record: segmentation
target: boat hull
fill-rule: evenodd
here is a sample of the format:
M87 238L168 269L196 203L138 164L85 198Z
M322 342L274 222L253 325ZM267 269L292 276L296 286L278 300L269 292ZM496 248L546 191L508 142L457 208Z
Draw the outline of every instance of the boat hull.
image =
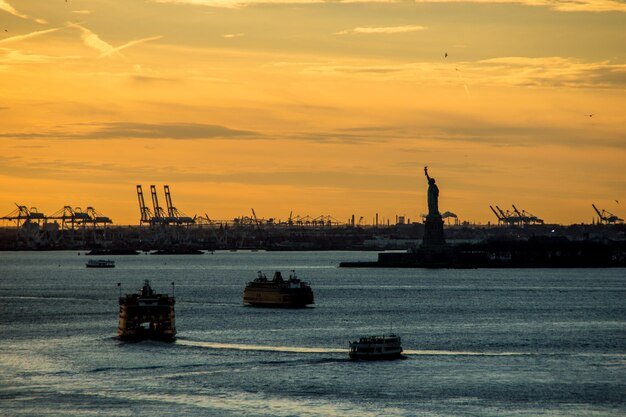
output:
M313 293L309 290L284 288L279 289L275 288L245 288L243 295L243 303L251 306L262 307L289 308L303 308L314 303Z
M161 331L154 331L147 329L139 328L141 329L123 329L118 332L118 339L124 341L132 341L151 340L168 342L172 342L176 339L175 335L175 331L169 331L165 332Z
M370 361L381 360L389 360L406 359L406 356L401 353L402 352L394 353L371 354L355 353L350 352L349 356L351 360L366 360Z

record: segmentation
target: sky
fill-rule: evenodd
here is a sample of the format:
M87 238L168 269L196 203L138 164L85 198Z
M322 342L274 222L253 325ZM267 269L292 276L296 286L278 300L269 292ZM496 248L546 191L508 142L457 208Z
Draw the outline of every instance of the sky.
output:
M170 186L174 206L188 215L205 215L214 220L250 216L253 207L258 217L286 220L290 216L331 216L344 223L353 215L370 223L377 212L382 223L403 215L416 222L427 211L425 165L440 188L440 210L454 212L462 222L483 223L498 221L488 206L511 210L513 205L550 223L591 223L594 213L591 204L626 218L626 0L415 0L264 0L0 0L0 217L14 210L16 202L49 215L65 206L94 208L118 224L138 224L140 215L135 186L140 183L147 195L151 184L158 186L160 202L164 206L163 185Z

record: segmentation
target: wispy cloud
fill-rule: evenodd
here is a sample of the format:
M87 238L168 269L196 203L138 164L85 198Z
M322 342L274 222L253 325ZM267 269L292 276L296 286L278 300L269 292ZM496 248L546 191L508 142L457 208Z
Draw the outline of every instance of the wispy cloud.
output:
M547 7L557 11L568 12L604 12L613 11L626 12L626 3L619 0L412 0L418 3L451 3L504 4L518 4L532 6ZM402 3L406 0L151 0L158 3L188 4L212 7L227 8L239 8L254 5L281 4L317 4L330 3L334 4L341 3Z
M402 26L382 27L357 27L349 30L345 30L334 33L338 35L359 34L394 34L414 32L420 31L427 30L427 26L409 25Z
M245 36L245 33L233 33L231 34L226 34L222 36L225 38L233 38Z
M530 6L534 6L547 7L558 11L569 12L598 12L615 11L626 12L626 3L619 0L414 0L418 3L468 3L491 4L520 4Z
M64 126L47 132L29 133L0 133L0 137L31 139L47 138L70 139L186 139L192 140L203 139L245 137L254 137L258 135L254 132L232 129L223 126L197 123L168 123L158 124L123 122L113 122L97 125L95 128L83 131L85 125L79 125Z
M42 64L71 59L79 59L83 57L79 56L52 56L40 54L27 54L22 52L18 50L6 50L6 53L2 56L0 56L0 64Z
M282 62L273 64L277 67L299 69L303 74L318 75L341 75L383 79L387 78L408 80L428 84L449 84L452 78L474 85L503 85L584 88L609 88L626 89L626 64L620 64L609 61L589 62L559 57L502 57L471 62L459 62L453 66L437 62L398 63L388 62L379 63L373 62L312 62L292 63Z
M0 40L0 44L6 44L14 42L18 42L43 35L55 32L64 28L59 26L58 28L54 28L45 30L37 31L26 34L13 36Z
M157 36L148 37L132 41L117 47L113 48L108 51L102 53L98 58L103 58L115 54L119 54L120 51L139 44L153 40L157 40L163 37L159 35Z
M28 15L18 11L5 0L0 0L0 10L2 10L15 16L24 19L31 20L31 19L38 23L42 24L46 24L47 22L45 20L37 18L33 18L29 16Z
M626 64L614 64L609 61L593 62L585 62L577 60L559 57L543 57L539 58L521 57L503 57L491 59L482 60L472 64L481 77L493 77L493 82L528 86L575 87L626 88Z
M115 48L114 46L101 39L99 35L81 25L76 23L73 23L69 25L78 28L81 32L81 39L85 45L101 53L98 58L102 58L110 56L117 56L124 57L120 52L121 51L138 44L162 38L162 36L154 36L131 41Z
M82 15L87 15L92 13L92 11L88 10L73 10L72 13Z

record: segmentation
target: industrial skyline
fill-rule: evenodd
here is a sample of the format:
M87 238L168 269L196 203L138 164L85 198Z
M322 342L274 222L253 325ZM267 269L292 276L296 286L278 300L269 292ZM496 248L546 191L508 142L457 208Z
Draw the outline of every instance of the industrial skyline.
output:
M50 212L69 203L97 208L118 224L138 224L135 184L169 184L175 187L175 202L187 212L224 220L247 214L252 206L261 217L328 214L345 223L354 213L371 223L375 213L387 220L399 215L415 220L426 211L422 169L427 164L441 189L440 207L469 222L499 222L497 203L505 214L513 204L521 210L511 217L536 217L548 223L589 223L595 215L591 205L623 219L626 149L626 55L626 5L619 1L477 1L420 0L416 1L228 0L69 1L0 0L0 140L1 215L14 209L13 203L33 205Z
M387 218L376 211L369 219L371 210L366 209L358 213L354 213L347 219L339 219L330 214L315 215L290 212L287 217L276 216L269 212L269 217L258 217L253 207L248 214L239 213L223 218L212 217L206 211L189 215L174 206L169 185L163 185L162 199L160 203L157 185L151 184L149 197L144 195L143 186L139 184L135 186L139 209L137 213L137 222L127 225L151 226L175 226L243 224L272 225L282 224L292 226L325 226L340 225L359 226L363 225L378 226L419 223L425 222L428 214L424 213L413 216L401 213ZM42 226L48 223L55 223L62 229L71 229L85 227L105 227L114 223L112 219L90 206L84 208L74 205L68 204L53 212L43 211L38 207L14 203L15 207L9 212L0 217L0 226L14 225L20 227L31 223ZM486 224L511 226L542 225L547 223L543 219L523 209L520 211L513 203L510 210L490 205L489 208L496 217ZM624 219L603 208L599 209L593 202L591 206L598 217L592 217L591 224L622 224ZM471 224L466 220L461 220L454 212L446 211L439 215L449 225L458 225ZM161 202L165 201L165 207Z

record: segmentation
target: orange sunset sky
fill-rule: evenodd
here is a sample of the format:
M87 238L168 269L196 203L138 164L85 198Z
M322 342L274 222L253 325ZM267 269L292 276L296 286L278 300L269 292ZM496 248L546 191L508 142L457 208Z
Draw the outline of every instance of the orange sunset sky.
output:
M0 0L0 217L14 210L14 202L51 214L64 206L95 208L119 224L139 224L135 184L157 184L163 205L162 185L169 184L175 206L188 215L201 214L217 220L250 215L253 207L259 217L286 219L291 211L294 215L330 215L343 222L353 214L370 222L375 213L386 219L401 215L417 220L426 210L425 164L440 188L440 208L471 222L496 222L489 205L510 209L512 204L552 223L590 223L594 215L592 203L624 218L626 211L626 2L615 0L391 1L253 0Z

